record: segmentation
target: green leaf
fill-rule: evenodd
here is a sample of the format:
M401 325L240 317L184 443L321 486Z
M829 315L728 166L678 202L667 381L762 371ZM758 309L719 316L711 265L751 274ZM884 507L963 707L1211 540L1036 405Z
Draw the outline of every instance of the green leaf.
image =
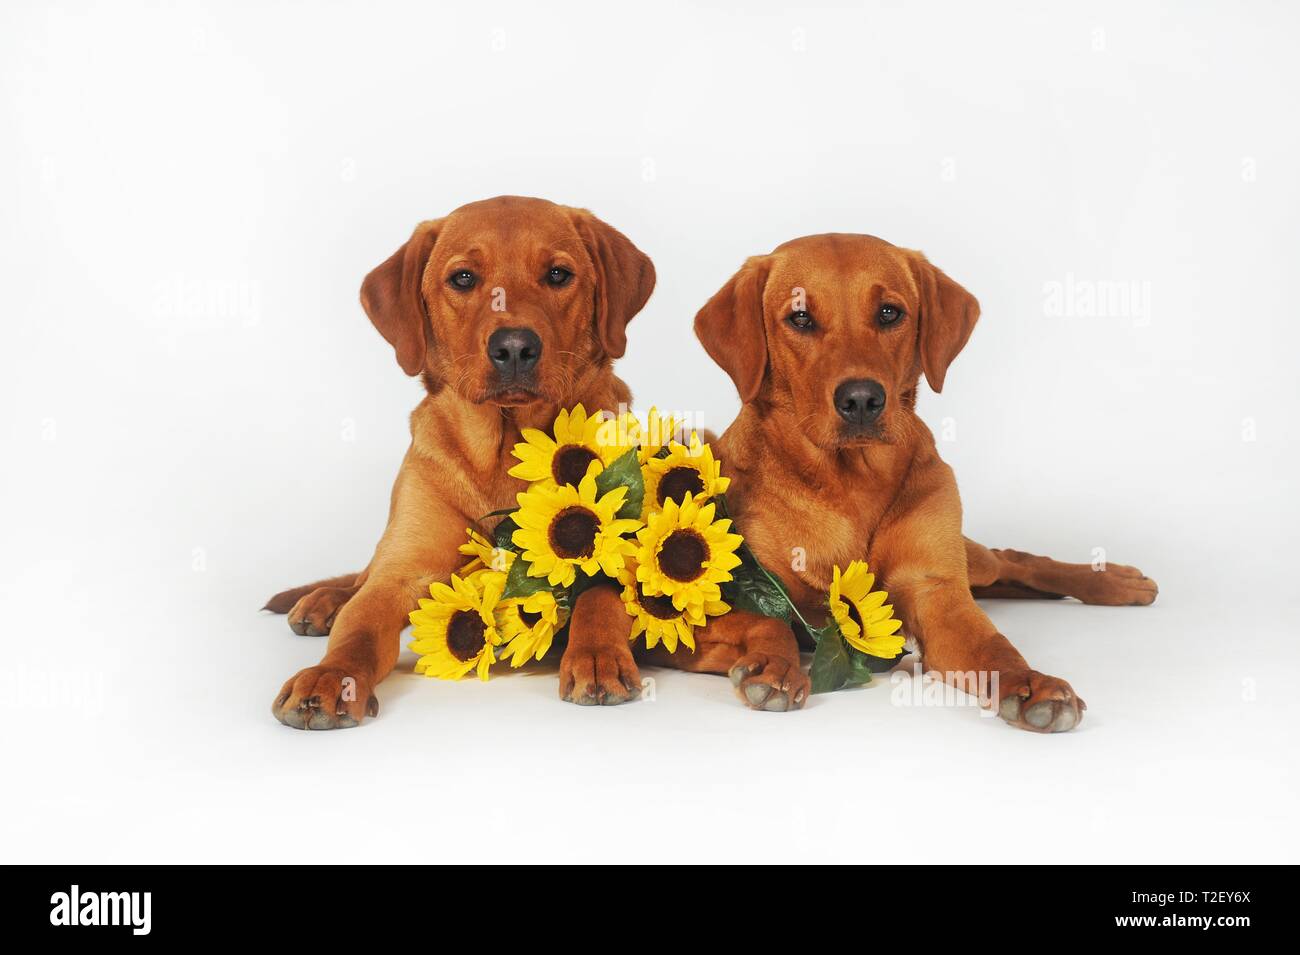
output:
M513 562L507 575L505 587L501 595L502 599L509 599L525 597L542 590L549 590L553 589L545 576L537 577L528 575L529 562L520 557Z
M494 546L503 550L518 552L520 548L513 543L512 536L514 531L519 529L519 525L514 521L513 517L507 517L496 526L493 532L493 538Z
M737 552L743 562L732 571L733 580L723 584L724 599L733 606L751 612L791 622L795 609L785 585L761 564L748 546L742 543ZM720 496L717 500L720 505L718 513L725 514L725 501Z
M845 686L863 686L871 683L875 672L883 672L872 669L871 661L884 662L859 651L845 642L845 647L849 662L849 671Z
M602 496L617 487L622 486L628 489L622 506L615 516L621 519L640 518L644 496L644 483L637 449L633 448L610 464L596 476L597 496Z
M783 586L768 576L750 553L741 552L742 563L732 570L733 579L722 585L724 600L734 608L791 622L791 607L789 598Z
M817 644L810 673L813 693L830 692L843 688L869 685L873 680L873 674L888 672L906 652L890 660L874 657L858 650L845 640L837 622L831 617L824 626L810 631Z
M832 619L823 628L815 628L810 631L817 643L809 673L813 694L837 691L849 683L854 671L837 623Z

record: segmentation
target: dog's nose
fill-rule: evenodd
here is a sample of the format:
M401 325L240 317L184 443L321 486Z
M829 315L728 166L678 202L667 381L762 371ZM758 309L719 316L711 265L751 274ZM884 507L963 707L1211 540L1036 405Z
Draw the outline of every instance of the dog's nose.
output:
M855 379L842 382L835 390L833 398L837 413L847 422L858 427L863 427L871 423L880 415L886 404L886 393L884 387L875 380L867 379Z
M503 380L509 380L518 374L532 370L538 363L542 349L542 343L538 335L531 330L519 328L500 328L493 332L489 338L487 348L489 358Z

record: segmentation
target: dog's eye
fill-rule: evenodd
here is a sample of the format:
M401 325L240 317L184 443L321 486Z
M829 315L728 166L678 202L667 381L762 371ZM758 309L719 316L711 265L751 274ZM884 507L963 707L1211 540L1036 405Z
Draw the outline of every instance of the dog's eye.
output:
M896 306L886 304L881 306L877 315L877 321L882 326L889 326L898 322L904 316L904 312Z
M473 272L463 269L455 272L448 278L448 283L459 290L468 290L473 288L477 282L477 277Z
M810 330L814 324L813 316L806 311L796 311L787 317L787 321L794 327L802 331Z
M546 279L547 283L552 286L558 288L566 286L573 279L573 273L566 269L558 266L554 266L547 271Z

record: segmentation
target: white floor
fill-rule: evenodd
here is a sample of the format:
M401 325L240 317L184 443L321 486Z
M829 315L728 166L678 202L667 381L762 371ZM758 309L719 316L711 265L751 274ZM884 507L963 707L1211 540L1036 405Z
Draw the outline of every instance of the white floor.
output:
M349 861L861 861L865 862L1294 861L1296 854L1295 656L1273 615L1262 607L1217 616L1212 602L1167 585L1161 601L1147 610L991 601L990 612L1039 668L1069 677L1091 707L1079 731L1051 738L1018 732L969 708L927 708L884 679L868 689L815 698L803 713L769 714L746 711L725 679L652 669L655 700L602 710L558 702L553 667L456 685L412 675L409 656L381 688L382 716L356 730L328 733L294 732L273 721L267 708L280 679L317 658L320 640L292 635L283 618L251 613L255 599L196 601L186 618L165 627L132 597L97 612L112 618L110 638L94 640L85 619L70 618L54 638L19 662L8 700L5 810L0 829L8 862L250 861L336 864Z

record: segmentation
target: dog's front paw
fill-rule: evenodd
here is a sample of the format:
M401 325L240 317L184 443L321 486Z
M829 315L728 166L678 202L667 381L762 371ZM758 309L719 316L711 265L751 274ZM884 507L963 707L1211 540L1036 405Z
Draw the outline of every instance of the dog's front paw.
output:
M571 643L566 649L560 663L560 695L563 700L581 705L616 705L636 699L641 692L641 679L628 643L615 646L576 646Z
M273 715L285 725L299 729L321 730L353 727L359 725L365 717L378 715L378 702L369 679L359 675L351 674L339 667L321 665L304 669L286 682L272 704Z
M1034 732L1047 733L1064 732L1073 729L1081 721L1086 705L1066 681L1030 670L1016 674L1000 673L998 713L1002 719L1016 727Z
M741 657L730 669L729 676L741 699L754 710L783 711L802 708L810 691L810 680L802 671L798 662L767 653L753 652Z

